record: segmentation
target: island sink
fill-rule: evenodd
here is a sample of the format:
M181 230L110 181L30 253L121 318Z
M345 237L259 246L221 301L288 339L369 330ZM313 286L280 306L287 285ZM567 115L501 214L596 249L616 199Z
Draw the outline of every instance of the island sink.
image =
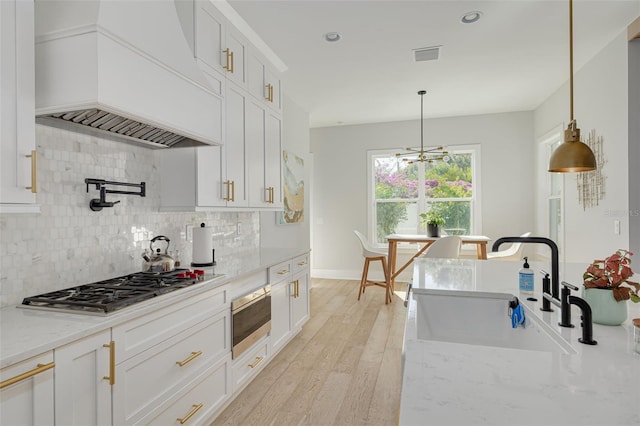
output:
M534 314L526 305L522 305L525 311L526 322L524 327L513 328L509 314L509 304L514 298L513 294L500 293L441 290L423 290L418 293L414 291L414 298L416 302L417 339L474 345L548 352L560 354L576 354L575 349Z

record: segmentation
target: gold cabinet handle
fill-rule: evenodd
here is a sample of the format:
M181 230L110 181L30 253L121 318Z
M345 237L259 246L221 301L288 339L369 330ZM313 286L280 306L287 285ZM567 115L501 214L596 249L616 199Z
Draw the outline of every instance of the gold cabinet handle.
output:
M270 101L270 94L271 92L270 87L271 85L269 84L265 84L266 92L265 100Z
M199 356L202 355L202 351L199 351L195 352L191 352L191 355L187 358L182 361L177 361L176 364L181 367L187 364Z
M234 202L235 200L235 181L231 181L231 199L230 201Z
M270 204L274 203L274 188L272 187L268 187L266 188L267 194L267 198L266 203L270 203Z
M298 266L302 266L306 265L306 259L305 261L301 261L297 263Z
M277 272L278 275L284 275L290 272L289 271L288 269L284 269Z
M108 344L104 344L103 347L109 348L110 353L109 360L110 375L108 376L104 376L103 379L108 380L110 385L114 385L115 383L115 341L112 341Z
M177 420L180 424L184 424L185 423L198 411L204 406L201 402L200 404L196 404L192 405L192 409L185 417L181 418L177 418Z
M56 362L50 362L52 363L44 364L38 363L36 368L1 382L0 383L0 389L1 389L31 377L48 370L54 368Z
M234 201L235 195L235 186L234 181L230 180L225 180L224 183L227 187L227 194L223 199L226 201Z
M270 84L270 96L269 94L270 98L269 101L273 103L274 99L273 96L274 90L274 86Z
M29 189L33 194L37 193L37 150L32 150L30 155L25 155L26 158L31 158L31 185L24 188Z
M223 51L224 52L226 56L226 64L222 67L228 72L233 73L233 52L228 48Z
M261 363L264 358L265 357L256 357L255 361L252 363L247 365L249 366L247 367L254 368L259 364Z

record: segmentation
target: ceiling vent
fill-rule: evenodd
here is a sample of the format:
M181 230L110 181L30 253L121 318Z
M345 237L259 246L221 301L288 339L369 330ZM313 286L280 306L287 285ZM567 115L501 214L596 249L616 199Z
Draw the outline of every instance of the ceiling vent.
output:
M415 62L429 61L438 60L441 46L431 46L433 47L428 47L416 49L413 49Z

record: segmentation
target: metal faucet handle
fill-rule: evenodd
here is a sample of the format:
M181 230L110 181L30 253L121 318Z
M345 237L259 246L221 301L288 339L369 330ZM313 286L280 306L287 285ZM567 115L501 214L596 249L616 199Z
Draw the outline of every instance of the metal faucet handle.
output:
M561 285L575 291L579 290L579 288L565 281L563 281L562 280Z

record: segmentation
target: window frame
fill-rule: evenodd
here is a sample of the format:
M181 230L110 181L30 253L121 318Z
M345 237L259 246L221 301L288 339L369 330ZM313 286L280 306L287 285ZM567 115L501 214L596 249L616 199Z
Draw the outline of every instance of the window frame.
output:
M481 144L466 144L464 145L451 145L446 147L450 154L471 154L471 166L473 191L470 198L453 198L441 199L445 201L470 201L471 221L471 235L482 235L481 194ZM375 247L382 248L387 246L378 242L376 237L377 233L375 186L375 176L374 159L380 157L392 157L401 150L397 148L388 148L390 149L367 150L367 214L368 218L367 235L369 239ZM429 200L424 191L419 191L416 202L419 209L425 207ZM416 234L426 234L426 229L416 222ZM384 199L388 202L397 201L408 202L408 200L413 203L415 199ZM475 251L475 247L470 248L463 245L463 251ZM400 243L399 248L412 246L410 243ZM424 177L424 166L420 165L420 175Z

